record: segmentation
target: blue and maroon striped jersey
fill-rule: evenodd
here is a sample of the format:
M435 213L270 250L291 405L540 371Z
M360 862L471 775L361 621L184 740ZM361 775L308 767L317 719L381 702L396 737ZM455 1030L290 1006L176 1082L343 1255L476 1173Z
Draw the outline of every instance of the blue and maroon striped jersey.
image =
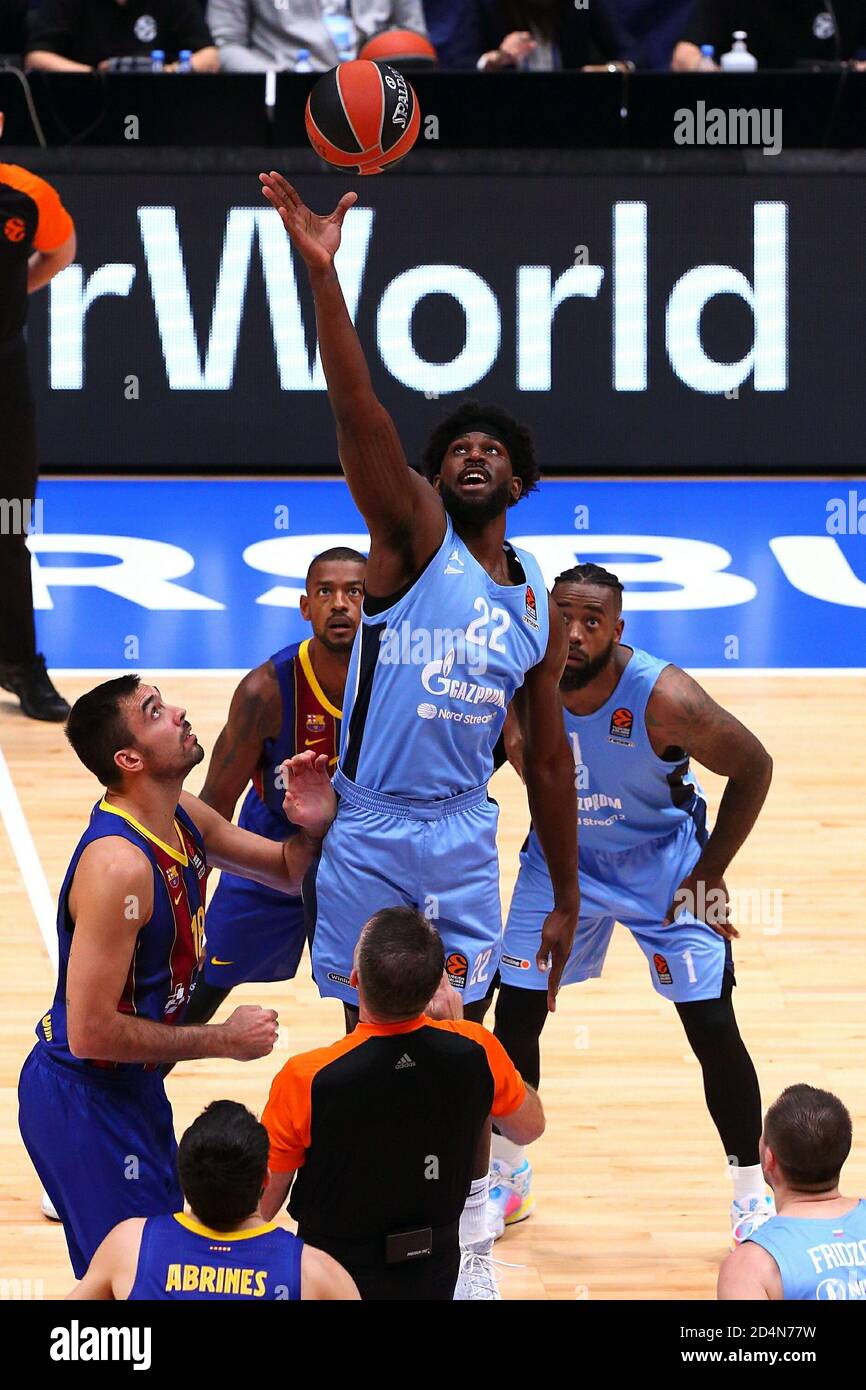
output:
M36 1034L58 1060L78 1068L109 1067L119 1070L152 1069L152 1065L85 1060L75 1057L68 1047L66 1019L66 978L74 928L68 909L68 897L81 855L91 842L110 835L127 839L143 851L151 862L154 882L153 909L149 920L139 929L128 975L116 1006L119 1012L173 1025L181 1021L202 957L205 915L203 897L207 868L205 849L200 833L179 805L175 814L176 843L164 844L126 813L104 799L93 808L89 824L72 857L60 893L57 918L59 965L57 988L53 1004L37 1024Z

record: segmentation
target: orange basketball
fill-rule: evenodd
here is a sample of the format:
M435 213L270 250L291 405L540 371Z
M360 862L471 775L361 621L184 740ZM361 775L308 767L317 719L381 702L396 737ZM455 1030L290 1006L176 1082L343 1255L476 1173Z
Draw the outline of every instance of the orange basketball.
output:
M387 62L405 71L419 71L438 66L438 57L434 46L426 36L410 29L392 28L376 34L364 44L359 53L359 58Z
M359 59L338 65L322 76L310 92L305 113L306 130L313 149L329 164L336 168L365 175L377 174L402 159L412 149L420 129L420 111L414 91L403 74L386 63Z

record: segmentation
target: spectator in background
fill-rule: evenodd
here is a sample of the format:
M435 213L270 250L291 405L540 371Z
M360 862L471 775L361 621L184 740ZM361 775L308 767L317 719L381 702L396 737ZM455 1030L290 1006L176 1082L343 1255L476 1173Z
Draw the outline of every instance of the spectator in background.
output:
M365 41L383 29L402 26L426 34L425 23L421 0L350 0L286 0L285 6L275 4L274 0L208 0L207 13L209 23L220 52L222 70L226 72L264 72L270 70L293 70L299 51L307 50L314 71L326 71L337 64L338 52L325 16L337 15L350 17L354 30L351 57Z
M463 0L457 15L448 15L445 7L456 0L426 0L432 40L438 51L442 68L475 67L485 71L518 68L539 71L562 69L605 71L611 63L624 70L633 68L633 41L618 20L614 0L592 0L585 8L576 8L573 0Z
M28 0L0 0L0 54L21 56L27 47L27 22Z
M730 50L734 30L746 31L748 50L756 57L759 68L789 68L815 61L843 61L855 58L866 47L866 4L859 0L797 0L697 0L690 19L684 26L673 51L671 66L675 71L693 71L701 62L701 45L713 44L716 66L722 54Z
M149 55L155 48L165 51L167 69L175 68L180 51L190 50L192 68L198 72L216 72L219 67L219 57L197 0L40 0L31 14L26 59L26 68L60 72L84 72L105 68L112 58Z
M694 0L616 0L619 18L634 38L638 50L635 56L639 67L651 70L667 70L670 65L671 52L677 39L684 31L694 9Z

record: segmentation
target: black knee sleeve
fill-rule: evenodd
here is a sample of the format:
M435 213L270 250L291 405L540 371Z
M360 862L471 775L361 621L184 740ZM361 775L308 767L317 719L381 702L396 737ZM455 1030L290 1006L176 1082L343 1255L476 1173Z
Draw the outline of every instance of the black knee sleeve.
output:
M537 1090L540 1078L540 1036L548 1015L547 991L525 989L501 983L496 1006L494 1033L525 1080Z
M696 1001L676 1005L690 1045L702 1068L706 1102L729 1160L744 1167L759 1163L758 1144L762 1126L760 1091L756 1071L738 1028L732 1001L733 976L726 970L721 993L718 999Z

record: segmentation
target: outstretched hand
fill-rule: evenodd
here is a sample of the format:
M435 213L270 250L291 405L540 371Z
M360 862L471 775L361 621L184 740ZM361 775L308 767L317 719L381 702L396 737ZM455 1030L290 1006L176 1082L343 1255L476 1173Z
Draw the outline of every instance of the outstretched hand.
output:
M312 212L302 201L293 186L278 172L259 174L264 196L279 214L289 237L309 269L326 269L332 262L340 244L342 223L347 212L357 201L357 194L350 192L343 196L332 213L326 216L320 216Z
M300 827L316 838L323 838L335 816L337 803L329 775L328 757L307 750L283 762L280 769L285 791L283 806L284 813L293 824Z

